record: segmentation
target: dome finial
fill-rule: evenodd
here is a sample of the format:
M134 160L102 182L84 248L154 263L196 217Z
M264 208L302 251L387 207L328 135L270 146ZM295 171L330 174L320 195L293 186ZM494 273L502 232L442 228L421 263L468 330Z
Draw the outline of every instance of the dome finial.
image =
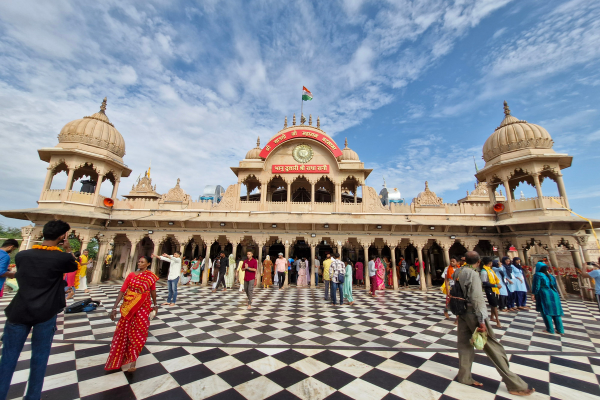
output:
M313 115L309 114L309 125L312 126L312 116Z
M507 116L511 115L510 112L509 106L508 105L506 101L504 101L504 110L505 116Z
M260 148L260 137L258 137L257 140L257 148Z
M346 137L345 140L345 148L348 148L348 142Z
M107 103L107 98L106 96L103 100L103 101L100 107L100 113L105 114Z
M284 123L284 129L287 128L288 124L287 120L287 116L285 116Z
M317 120L317 128L320 129L320 119L318 115Z
M293 116L293 120L292 125L295 126L296 124L296 117L294 112Z

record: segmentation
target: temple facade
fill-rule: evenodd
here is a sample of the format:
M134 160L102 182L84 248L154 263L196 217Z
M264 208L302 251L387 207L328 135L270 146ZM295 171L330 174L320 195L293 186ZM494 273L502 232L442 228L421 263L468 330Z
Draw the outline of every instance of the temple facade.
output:
M451 256L475 250L484 255L519 255L528 265L543 255L563 271L563 290L588 294L589 283L573 283L568 269L598 258L599 252L588 222L571 214L561 171L571 165L572 157L554 151L551 137L545 128L514 118L505 102L503 121L485 142L483 149L485 167L477 172L475 188L456 203L446 203L424 181L424 190L410 202L383 202L375 189L364 183L371 172L346 142L343 148L320 127L320 119L288 123L261 148L260 140L232 170L238 182L229 186L217 202L203 197L196 201L180 187L180 179L164 194L159 193L148 173L141 175L128 193L119 197L119 181L133 172L124 164L125 140L106 116L106 98L98 113L67 123L60 133L57 146L39 149L39 157L49 165L37 207L0 211L6 217L32 221L24 228L22 249L28 248L41 238L42 227L47 221L58 218L68 222L84 247L94 237L99 243L99 260L110 260L97 264L89 274L92 283L121 278L134 269L138 256L180 250L187 258L202 255L213 256L222 249L241 255L250 248L261 261L267 254L304 255L312 258L334 249L353 261L374 254L387 256L394 266L401 255L411 262L418 258L425 261L421 288L435 284ZM516 199L515 188L524 181L536 188L537 197ZM544 196L541 185L545 179L557 184L559 197ZM64 171L68 175L65 188L51 189L54 176ZM99 189L108 181L113 187L111 201L106 202ZM152 268L158 275L165 275L168 268L155 258ZM75 190L73 184L80 180L82 190Z

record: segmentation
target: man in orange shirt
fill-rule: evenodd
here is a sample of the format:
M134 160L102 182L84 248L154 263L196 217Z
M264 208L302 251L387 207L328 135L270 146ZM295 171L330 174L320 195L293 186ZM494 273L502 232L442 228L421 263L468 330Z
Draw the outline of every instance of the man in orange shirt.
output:
M448 312L448 306L449 294L451 289L454 284L453 276L454 272L460 268L458 261L456 257L450 257L450 266L446 267L442 275L445 280L445 285L446 303L444 309L444 314L447 320L450 318Z

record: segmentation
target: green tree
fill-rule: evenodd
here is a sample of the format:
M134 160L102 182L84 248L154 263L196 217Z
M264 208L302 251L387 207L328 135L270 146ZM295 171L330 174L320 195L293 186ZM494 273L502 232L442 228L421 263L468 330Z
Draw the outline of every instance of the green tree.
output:
M22 239L21 230L20 228L10 227L0 224L0 244L3 240L11 238L19 240ZM18 248L11 253L11 259L10 264L14 263L15 257L19 250Z

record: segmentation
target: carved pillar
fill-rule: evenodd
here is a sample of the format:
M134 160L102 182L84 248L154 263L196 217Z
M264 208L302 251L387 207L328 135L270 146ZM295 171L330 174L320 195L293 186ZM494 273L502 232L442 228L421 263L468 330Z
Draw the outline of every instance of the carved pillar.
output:
M448 244L444 244L441 246L443 251L445 267L450 265L450 261L449 248L452 246Z
M316 243L311 241L310 245L311 253L310 266L311 264L310 275L311 273L310 278L311 288L315 288L316 287L315 276L315 260L316 256L315 252L316 248Z
M395 252L396 254L396 246L391 246L390 248L391 250L391 254L392 272L393 286L394 290L398 290L398 278L397 274L396 257Z
M315 183L313 182L311 182L311 203L314 203L315 201Z
M337 251L339 259L343 258L342 257L342 249L343 251L342 243L341 241L337 241Z
M151 267L151 271L158 276L159 275L158 271L158 267L159 259L157 258L153 258L152 261ZM160 255L160 246L161 244L158 239L153 239L154 248L152 253L158 256Z
M120 180L120 178L116 178L115 181L113 188L112 194L111 197L114 200L116 200L117 197Z
M109 240L106 238L102 238L99 242L98 257L92 274L92 278L90 283L95 284L100 283L102 275L102 271L104 267L104 262L109 249Z
M570 208L565 188L562 173L558 173L556 176L556 180L559 194L563 199L566 208L570 209Z
M50 189L51 185L53 169L49 167L47 169L47 173L44 184L43 189L40 196L40 200L42 200L44 195L44 192Z
M286 240L284 244L285 248L286 269L285 277L284 286L286 288L288 287L289 271L287 267L289 256L290 244L288 240Z
M100 193L101 186L105 175L102 175L98 174L98 181L96 185L93 201L93 205L97 205L98 200Z
M215 241L213 240L209 242L207 241L208 239L203 238L205 252L204 250L204 260L205 266L204 270L202 274L202 281L201 286L206 286L208 285L209 275L209 270L211 266L212 260L210 260L210 249L212 245Z
M505 186L507 202L509 202L509 203L513 200L512 197L512 192L511 192L508 179L504 179L503 182L504 188Z
M417 255L419 256L420 260L420 272L419 270L420 277L420 281L421 291L425 292L427 291L426 280L424 272L424 261L423 263L424 258L423 256L424 246L421 244L414 244L415 247L417 251Z
M494 189L490 182L487 182L488 190L488 194L492 205L495 205L497 202L495 194L495 187Z
M73 168L69 168L68 171L68 177L65 189L66 191L70 191L72 188L73 184L73 180L75 169Z
M262 282L263 262L262 258L264 242L258 242L257 240L258 250L258 256L257 265L258 269L257 274L257 285L260 286Z
M358 186L359 185L355 186L354 191L354 204L357 204L357 196Z
M364 273L365 287L366 291L370 291L370 278L368 268L369 257L368 252L370 245L366 244L363 245L364 255Z
M431 270L431 262L430 258L429 249L427 248L423 248L423 256L422 260L425 264L424 269L426 273L426 281L427 287L431 287L432 285Z
M535 173L531 175L534 181L534 183L536 190L540 208L544 210L546 209L545 205L543 201L543 195L541 185L539 178L539 173Z
M521 264L524 265L528 265L527 263L528 261L525 254L525 250L521 247L517 247L518 255L520 259L521 257Z
M290 203L291 201L291 182L287 182L287 202Z
M558 270L559 266L557 257L553 245L549 245L548 248L549 259L553 267L554 267ZM560 293L559 293L562 298L565 298L565 294L566 292L563 283L562 278L559 273L556 275L557 285ZM573 256L576 252L571 252L573 257L573 261L575 262L575 256ZM554 275L553 271L549 271L550 273ZM579 255L577 252L577 258L579 259Z
M141 240L135 240L131 241L131 245L130 254L128 258L128 262L124 270L123 278L126 278L127 274L136 270L135 266L137 262L138 250L138 248L140 244L143 239L139 239Z

